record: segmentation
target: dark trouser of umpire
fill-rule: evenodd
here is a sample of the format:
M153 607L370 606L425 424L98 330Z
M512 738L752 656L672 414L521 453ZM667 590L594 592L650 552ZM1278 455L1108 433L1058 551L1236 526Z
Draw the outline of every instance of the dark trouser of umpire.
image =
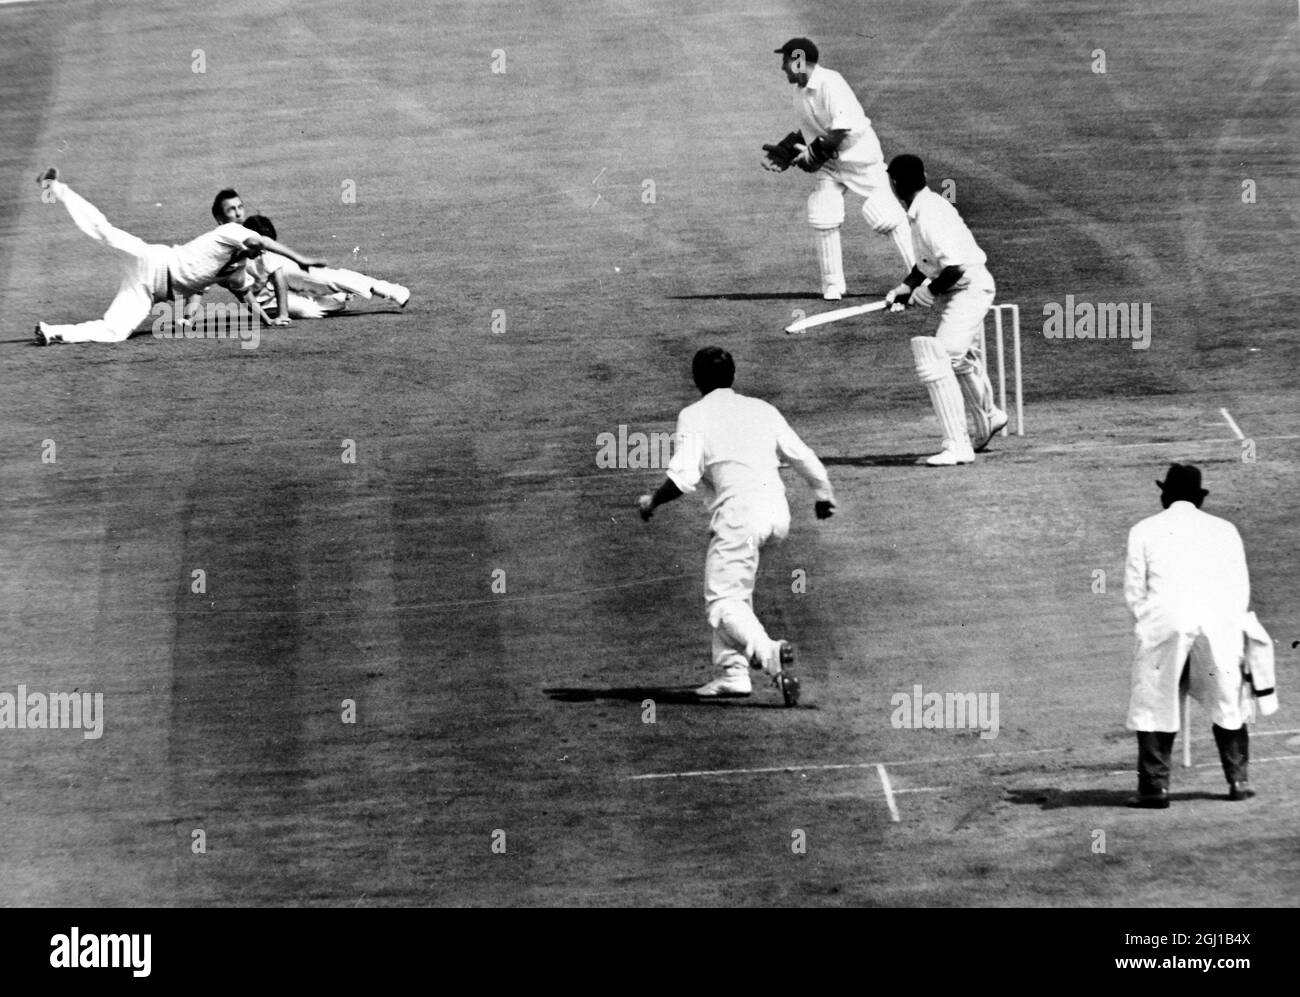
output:
M1145 797L1169 790L1172 752L1177 732L1155 731L1151 732L1137 731L1139 793ZM1247 724L1243 724L1239 730L1228 730L1217 725L1211 725L1224 772L1230 786L1248 782L1249 740ZM1189 665L1185 662L1180 691L1186 687L1186 670Z

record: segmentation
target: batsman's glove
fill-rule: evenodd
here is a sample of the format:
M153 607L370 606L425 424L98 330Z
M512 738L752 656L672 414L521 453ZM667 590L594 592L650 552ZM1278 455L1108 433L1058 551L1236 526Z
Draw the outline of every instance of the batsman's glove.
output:
M789 168L804 146L804 138L800 132L796 131L788 134L776 144L764 144L762 148L766 154L764 168L772 172L783 172Z
M904 283L897 286L887 293L885 299L891 312L899 312L909 305L919 306L929 308L934 305L935 300L928 281L914 288Z
M816 518L824 520L831 517L836 506L834 502L829 500L819 500L815 502L815 512Z
M827 162L837 157L836 149L822 137L817 137L812 142L802 149L794 160L794 164L804 171L810 173L818 172Z
M903 311L911 299L913 289L905 283L901 283L892 289L886 294L885 299L890 311L895 313Z

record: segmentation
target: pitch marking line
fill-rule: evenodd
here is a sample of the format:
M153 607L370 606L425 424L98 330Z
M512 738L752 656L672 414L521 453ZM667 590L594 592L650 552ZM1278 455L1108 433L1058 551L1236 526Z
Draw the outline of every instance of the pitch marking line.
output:
M1261 758L1250 758L1250 765L1266 762L1296 760L1300 760L1300 754L1293 754L1289 755L1275 756ZM1217 758L1216 761L1193 764L1192 769L1208 768L1220 771L1221 765ZM1110 776L1131 776L1133 772L1132 768L1122 770L1113 770L1107 773Z
M902 821L895 802L892 787L884 764L877 764L876 768L880 779L890 813L892 822L897 823Z
M716 770L701 770L633 775L626 777L627 781L707 777L762 774L857 770L888 765L894 766L931 764L941 762L964 761L995 758L1007 758L1070 750L1065 748L1046 748L1014 752L996 752L971 755L947 756L882 763L873 762L778 766Z
M1245 437L1236 422L1226 408L1220 408L1219 412L1229 427L1234 433L1238 440L1244 440Z
M1286 730L1252 731L1250 737L1255 738L1269 736L1277 736L1300 735L1300 729L1290 729ZM1193 737L1189 739L1189 743L1194 744L1206 744L1213 743L1213 738L1206 738L1202 737Z

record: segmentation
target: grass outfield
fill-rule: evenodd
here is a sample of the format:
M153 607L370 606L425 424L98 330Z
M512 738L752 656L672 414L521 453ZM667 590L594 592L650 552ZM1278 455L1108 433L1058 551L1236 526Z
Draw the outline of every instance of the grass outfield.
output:
M1283 277L1296 244L1296 9L1281 3L939 3L778 5L654 3L393 3L374 4L102 4L83 2L0 5L0 167L0 478L0 688L104 693L104 734L0 729L0 905L548 905L1285 906L1300 896L1300 717L1291 698L1300 632L1294 496L1300 492L1296 292ZM940 472L909 465L935 446L937 427L905 344L929 316L871 317L793 338L780 333L795 312L821 310L803 175L763 173L758 148L790 129L789 94L772 48L805 33L858 90L888 155L921 153L934 185L949 181L1006 300L1022 307L1028 433L999 439L974 466ZM1135 740L1124 728L1131 638L1121 581L1127 528L1159 508L1154 483L1173 459L1203 466L1211 511L1239 525L1251 564L1254 607L1277 641L1282 710L1254 728L1253 802L1229 805L1206 717L1195 717L1193 770L1176 769L1169 812L1131 812ZM767 688L742 703L694 703L681 693L710 675L701 583L707 516L690 498L640 523L633 503L663 472L597 467L600 433L665 432L690 400L689 357L710 342L733 350L740 390L772 400L827 463L842 506L833 520L814 521L811 494L792 480L790 540L765 554L757 601L770 630L797 641L806 696L792 712ZM139 337L115 346L32 348L31 325L100 316L118 278L58 207L41 204L32 178L50 162L117 225L152 242L181 242L208 227L211 194L230 184L296 248L413 288L411 304L263 331L259 346ZM1151 304L1150 348L1119 340L1046 340L1043 306L1075 300ZM998 694L999 731L895 728L891 697L923 690ZM843 246L853 301L880 294L902 277L890 244L870 232L851 196Z

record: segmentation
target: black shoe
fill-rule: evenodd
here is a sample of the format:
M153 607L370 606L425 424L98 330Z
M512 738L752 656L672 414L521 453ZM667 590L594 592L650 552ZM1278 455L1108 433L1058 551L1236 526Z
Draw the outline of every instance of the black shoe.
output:
M1249 781L1242 781L1230 783L1230 791L1228 797L1229 801L1243 801L1255 797L1256 793L1249 783Z
M37 177L37 184L43 187L52 181L58 180L59 176L59 170L55 167L49 167Z
M793 707L797 705L800 697L800 685L799 680L793 673L795 662L795 652L794 647L789 641L781 641L778 656L781 671L775 678L776 685L780 688L786 707Z
M1161 789L1148 793L1140 793L1128 800L1128 806L1135 808L1152 809L1167 809L1170 805L1168 789Z

